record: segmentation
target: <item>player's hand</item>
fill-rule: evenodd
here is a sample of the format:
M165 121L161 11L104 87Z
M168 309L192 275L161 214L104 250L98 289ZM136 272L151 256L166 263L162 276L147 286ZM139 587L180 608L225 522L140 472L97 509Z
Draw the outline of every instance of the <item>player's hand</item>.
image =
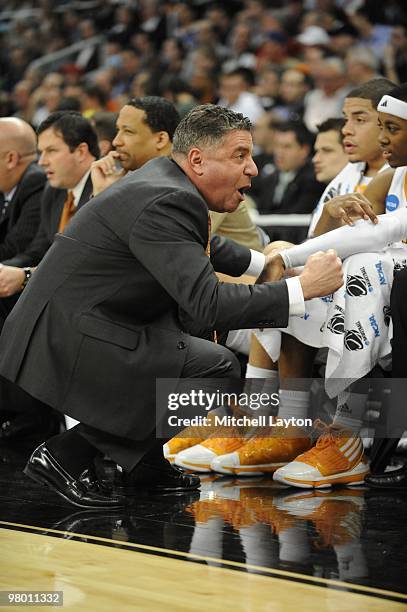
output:
M329 216L335 219L340 219L346 224L351 226L354 224L354 220L359 219L371 220L374 223L378 223L378 219L368 199L363 194L357 193L348 194L334 197L325 204L324 209Z

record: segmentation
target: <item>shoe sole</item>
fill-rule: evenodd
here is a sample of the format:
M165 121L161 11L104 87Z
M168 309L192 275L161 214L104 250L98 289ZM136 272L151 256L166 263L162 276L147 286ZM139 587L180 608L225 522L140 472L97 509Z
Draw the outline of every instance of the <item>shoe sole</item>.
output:
M56 494L70 504L80 508L90 508L94 510L103 510L110 509L110 510L122 508L125 506L124 504L115 506L114 507L110 505L104 506L99 505L95 506L86 505L82 505L72 500L66 496L61 492L57 490L48 482L46 478L41 477L37 474L31 470L29 466L27 466L23 469L23 473L38 484L45 486L49 488Z
M286 463L277 463L273 464L266 464L254 466L243 466L235 467L223 466L222 468L212 469L213 471L227 475L246 476L248 477L253 476L260 476L274 473L278 469L286 465Z
M281 477L275 478L276 481L289 486L295 486L301 488L327 488L336 485L347 485L351 486L364 484L364 479L370 472L369 468L357 466L349 473L341 473L334 476L322 477L317 480L309 481L292 477Z

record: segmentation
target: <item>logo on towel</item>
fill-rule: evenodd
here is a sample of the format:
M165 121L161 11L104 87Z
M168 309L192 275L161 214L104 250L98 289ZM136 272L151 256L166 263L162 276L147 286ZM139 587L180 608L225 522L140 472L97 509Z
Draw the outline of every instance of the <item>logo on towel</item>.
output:
M345 348L350 351L357 351L362 350L364 346L362 336L357 330L349 330L345 332L344 343Z
M346 292L349 296L354 297L358 297L362 296L367 295L368 291L368 286L365 280L362 276L358 275L347 275L346 286Z
M383 308L383 310L384 322L387 327L389 326L391 319L391 310L389 306L385 305Z
M328 323L327 326L330 331L335 334L343 334L345 330L344 327L344 315L338 313L333 316Z
M390 212L391 212L395 211L398 207L400 203L399 198L394 194L389 194L386 198L386 210Z
M386 277L383 270L382 261L379 261L379 262L375 264L375 266L379 279L380 286L381 285L385 285L387 284Z
M373 292L373 288L368 275L366 271L365 267L361 267L360 270L365 281L367 286L368 290L369 293Z
M380 337L380 333L379 326L376 320L374 315L373 314L369 317L369 321L374 333L375 337Z

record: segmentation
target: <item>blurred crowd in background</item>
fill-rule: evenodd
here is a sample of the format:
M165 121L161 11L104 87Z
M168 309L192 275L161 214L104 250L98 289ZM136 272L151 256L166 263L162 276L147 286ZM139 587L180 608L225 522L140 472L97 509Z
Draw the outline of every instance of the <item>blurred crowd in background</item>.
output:
M341 116L343 99L349 89L380 74L396 82L407 81L407 7L402 0L388 0L384 3L368 0L230 0L226 2L159 0L25 0L3 0L0 5L0 116L16 115L36 126L51 112L60 109L78 109L88 117L99 111L118 111L130 96L161 95L173 100L182 114L198 103L215 102L245 113L255 123L264 111L272 112L274 117L281 120L303 120L309 130L315 131L316 124L329 117Z
M5 0L0 6L0 116L17 116L37 128L51 112L59 110L78 110L96 126L102 157L111 149L115 134L117 113L130 98L154 95L164 97L174 103L181 116L198 104L212 102L249 116L254 126L255 159L260 176L254 181L248 204L257 206L260 213L311 213L331 176L321 179L316 175L311 161L315 135L322 122L342 116L343 102L349 92L369 80L383 76L396 83L407 82L407 13L404 1L389 0L385 3L369 0L233 0L227 2L159 0L43 0L33 1ZM300 232L268 232L271 238L304 239L306 232L304 227Z

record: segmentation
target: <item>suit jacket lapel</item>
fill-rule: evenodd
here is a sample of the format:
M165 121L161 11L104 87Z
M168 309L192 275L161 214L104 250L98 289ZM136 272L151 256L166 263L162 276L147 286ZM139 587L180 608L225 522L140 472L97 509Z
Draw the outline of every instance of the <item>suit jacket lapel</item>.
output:
M86 203L88 202L91 196L93 191L93 187L91 179L91 178L90 174L86 182L79 201L78 204L78 209Z

